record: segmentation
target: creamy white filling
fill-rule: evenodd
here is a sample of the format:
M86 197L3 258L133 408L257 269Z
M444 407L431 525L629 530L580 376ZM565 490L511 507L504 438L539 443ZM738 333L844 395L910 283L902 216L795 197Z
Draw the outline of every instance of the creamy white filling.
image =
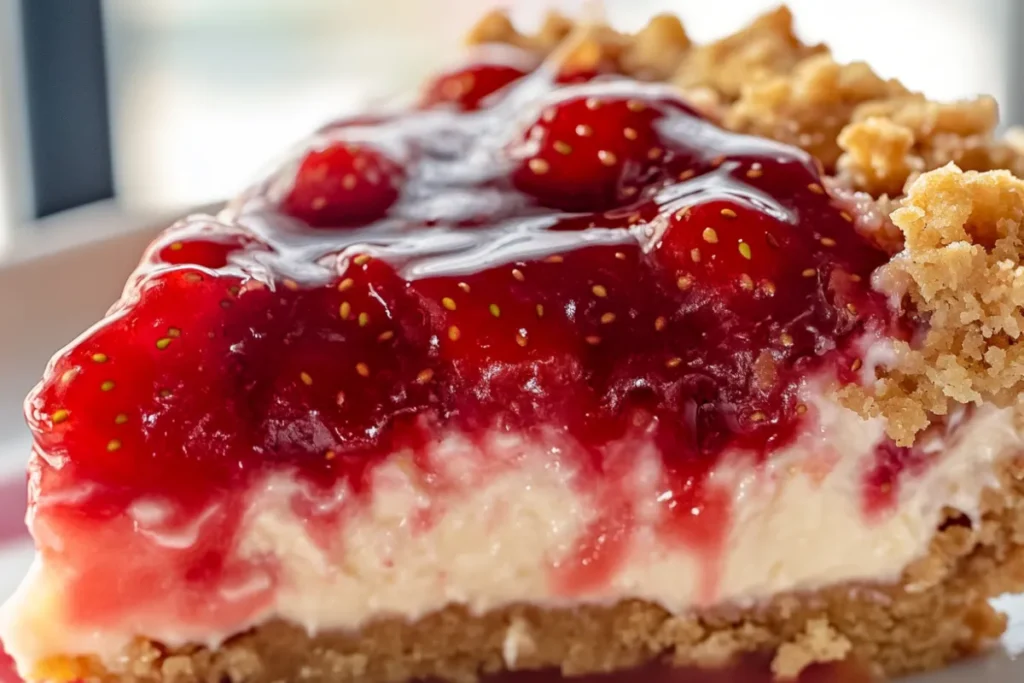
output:
M238 552L252 557L273 556L279 568L272 603L251 622L284 618L314 631L355 628L384 615L413 619L455 603L478 613L517 602L554 606L644 598L678 614L713 603L754 604L780 592L808 590L846 582L897 580L907 565L925 554L946 505L977 518L982 489L998 486L994 470L999 458L1022 447L1009 411L984 408L975 412L941 447L925 472L901 480L896 507L872 520L862 512L863 479L883 432L880 421L866 421L826 399L809 401L817 413L816 428L757 467L746 453L730 453L711 475L712 485L728 493L733 512L723 549L713 564L714 580L708 583L709 558L682 543L667 544L656 531L666 494L660 456L643 438L620 444L608 460L622 471L616 485L634 507L636 525L615 573L583 595L569 596L552 581L560 566L570 563L581 535L607 503L601 486L582 486L576 460L557 445L529 442L507 435L492 438L482 458L477 447L457 437L448 438L427 455L436 472L427 478L400 453L374 471L370 504L354 507L329 543L313 538L291 504L300 487L292 478L275 474L253 492ZM61 618L62 571L39 562L16 595L0 612L0 635L24 672L47 654L88 653L113 663L130 639L140 633L172 644L198 640L214 646L232 633L193 623L176 623L159 614L140 615L122 629L96 629ZM147 503L136 510L138 523L161 519L160 510ZM230 601L267 586L234 586ZM340 489L326 507L343 505L351 493ZM515 658L521 643L514 637L506 643L506 657ZM437 482L459 482L454 488Z

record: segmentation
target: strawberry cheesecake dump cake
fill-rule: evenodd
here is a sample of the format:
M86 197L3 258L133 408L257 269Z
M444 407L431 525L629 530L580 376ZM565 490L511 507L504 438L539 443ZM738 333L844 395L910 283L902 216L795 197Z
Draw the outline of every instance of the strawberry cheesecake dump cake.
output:
M533 35L519 34L502 14L489 16L475 29L470 60L433 80L409 106L336 121L310 138L296 157L213 216L190 216L158 236L107 317L55 356L26 405L34 442L29 522L39 550L35 567L2 613L2 640L31 681L466 681L505 671L559 670L566 676L618 671L653 663L710 668L755 652L783 679L817 663L852 659L885 676L936 667L992 644L1005 625L987 599L1024 588L1024 468L1018 396L1024 381L1022 232L1024 159L1011 140L994 138L995 110L989 99L939 105L794 37L788 12L780 9L721 42L695 46L676 19L660 16L634 36L553 16Z

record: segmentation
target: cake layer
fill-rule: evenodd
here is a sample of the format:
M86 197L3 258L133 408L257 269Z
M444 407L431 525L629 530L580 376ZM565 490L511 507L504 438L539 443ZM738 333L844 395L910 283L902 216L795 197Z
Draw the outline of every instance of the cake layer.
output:
M642 601L681 617L712 606L758 607L780 593L803 593L850 582L896 583L909 566L926 555L936 528L951 509L973 522L980 521L983 489L999 490L996 472L1022 445L1010 411L985 408L951 419L946 434L933 433L923 445L928 457L916 467L903 465L887 485L892 495L881 501L865 484L887 466L881 421L868 421L822 397L820 387L804 389L813 428L765 463L744 452L731 453L713 472L698 504L680 511L666 483L662 454L641 435L614 445L607 472L587 472L572 443L494 434L482 442L451 435L422 456L397 452L372 472L368 498L347 489L317 492L282 472L266 477L245 494L240 529L225 564L237 568L209 584L185 573L180 553L202 545L202 525L224 511L208 509L184 523L168 502L140 501L133 507L130 538L124 525L83 527L94 554L122 546L117 583L111 584L106 563L45 541L73 538L68 528L37 529L43 555L16 600L5 607L2 634L26 672L55 653L94 656L111 666L139 634L174 647L198 644L213 648L240 631L274 619L294 624L312 635L328 631L356 632L384 616L413 622L453 606L477 616L518 604L547 610ZM134 590L158 566L158 585ZM197 613L195 604L218 606Z
M482 672L555 668L572 675L631 667L658 658L676 665L717 666L744 652L770 653L773 673L788 678L812 663L848 658L866 663L873 673L891 676L933 668L982 650L1003 631L1006 620L987 603L990 596L1024 590L1024 462L1019 456L1006 461L994 473L1000 487L984 491L977 521L968 522L956 510L948 509L924 556L906 568L897 583L855 582L797 594L781 594L753 607L730 606L699 608L687 615L674 615L652 602L632 601L568 608L537 605L515 605L478 615L456 606L416 619L383 616L355 632L327 630L311 635L302 625L276 620L235 636L215 649L202 646L175 647L158 641L136 640L118 659L103 663L94 658L54 657L40 663L35 676L56 681L117 679L141 683L218 683L226 678L257 683L300 679L316 683L394 682L433 677L471 682Z

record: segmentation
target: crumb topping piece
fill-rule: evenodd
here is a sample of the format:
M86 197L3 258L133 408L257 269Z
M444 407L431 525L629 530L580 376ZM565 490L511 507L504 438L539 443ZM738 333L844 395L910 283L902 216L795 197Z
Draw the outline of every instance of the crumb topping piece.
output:
M1006 171L973 172L951 165L923 175L910 185L901 207L892 212L892 221L905 237L905 249L877 273L877 286L908 303L929 321L924 338L912 344L896 341L897 363L866 390L851 386L844 392L849 404L867 416L886 416L889 435L901 445L909 445L934 416L945 415L951 403L993 403L1003 406L1012 405L1024 388L1024 314L1024 269L1022 265L1024 202L1024 182Z

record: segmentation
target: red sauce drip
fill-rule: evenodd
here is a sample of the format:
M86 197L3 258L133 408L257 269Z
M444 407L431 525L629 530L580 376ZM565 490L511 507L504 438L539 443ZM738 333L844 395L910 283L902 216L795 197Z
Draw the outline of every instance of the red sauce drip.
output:
M921 475L936 459L935 452L930 453L921 448L922 438L912 447L900 447L890 440L886 439L875 448L874 461L865 473L862 488L861 508L866 519L873 521L881 519L896 509L900 493L902 481L904 477ZM944 442L950 444L956 437L955 427L945 434Z
M273 470L295 471L316 489L344 482L357 493L366 489L368 470L398 448L422 451L448 430L476 437L492 431L557 432L578 446L591 477L609 479L609 448L640 432L660 449L666 474L664 536L714 557L729 516L727 497L706 488L704 478L724 449L743 448L765 456L793 439L804 418L796 393L803 377L847 364L859 333L888 325L885 304L866 284L886 256L865 241L826 189L816 161L796 148L723 131L662 87L606 77L581 85L554 84L544 69L503 89L489 88L513 73L487 71L487 93L471 89L472 103L453 100L454 86L437 85L420 109L344 120L322 131L305 154L234 204L219 220L196 218L171 228L150 251L125 296L106 319L57 355L26 406L38 449L36 511L51 527L81 530L61 551L83 570L82 581L102 582L114 568L77 559L97 544L89 532L113 527L138 500L167 500L185 521ZM237 570L227 557L239 515L226 513L203 524L196 544L172 555L166 568L190 586L216 585ZM606 580L629 542L629 509L612 505L580 543L575 580L586 586ZM125 527L127 545L150 543ZM259 567L260 577L272 584L273 568ZM712 571L703 590L713 593Z
M4 649L2 643L0 643L0 683L21 683L21 679L18 675L15 668L13 660L9 656Z
M13 541L22 542L26 536L24 521L26 502L26 489L24 479L12 479L5 482L0 482L0 548Z
M633 507L621 500L617 505L604 508L599 516L587 527L578 541L574 553L568 562L557 568L555 575L557 591L566 595L582 595L602 589L619 568L627 553L635 526Z

